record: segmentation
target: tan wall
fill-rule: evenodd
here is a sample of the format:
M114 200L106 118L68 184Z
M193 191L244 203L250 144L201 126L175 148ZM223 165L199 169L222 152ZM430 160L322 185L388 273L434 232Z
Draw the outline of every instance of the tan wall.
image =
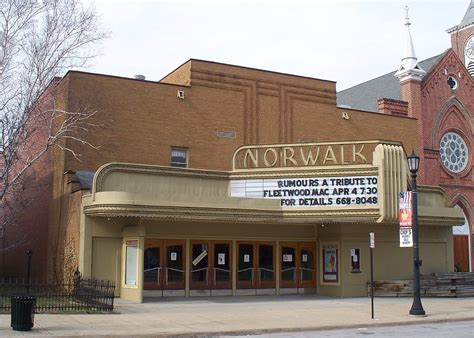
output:
M231 240L306 241L317 241L317 292L324 295L345 297L352 296L362 296L366 294L367 284L370 280L370 252L368 246L368 232L375 232L374 267L374 279L378 280L411 279L413 271L413 249L399 247L398 226L351 224L332 224L317 227L317 236L315 236L316 227L310 226L263 224L231 224L142 220L140 227L134 227L132 223L101 218L88 218L93 229L92 246L92 277L115 280L120 286L123 278L123 266L121 276L116 268L119 263L122 247L122 236L129 238L155 238L212 239L219 238ZM423 226L420 231L420 255L423 262L421 273L441 272L452 271L452 249L450 228ZM339 246L339 285L321 285L322 262L321 243L337 242ZM360 248L360 273L351 273L350 252L352 248ZM136 300L140 298L139 290L133 288L121 289L120 295L128 299Z
M121 238L94 237L92 241L92 277L100 279L114 281L116 286L115 291L115 295L119 297L120 293L121 283L120 284L121 266L122 242Z
M190 223L180 222L157 222L145 220L140 223L146 227L146 237L171 237L194 238L215 238L265 240L288 239L315 240L315 230L314 226L289 225L265 224L243 224L221 223L206 223L194 222Z
M398 226L349 224L344 226L336 225L328 225L323 228L318 227L318 242L335 240L339 242L340 248L340 286L331 286L323 285L319 287L319 292L323 294L346 297L351 296L361 296L367 293L367 284L370 280L370 250L368 246L368 232L375 232L374 267L374 280L390 280L411 279L413 274L413 248L399 248ZM420 257L423 262L421 273L444 272L453 271L452 233L450 227L435 227L425 226L420 228ZM351 273L350 252L351 248L360 248L360 273ZM319 264L321 268L321 247L319 253Z
M160 82L165 83L180 85L186 85L186 86L190 85L191 79L191 61L189 60L183 64L163 78Z

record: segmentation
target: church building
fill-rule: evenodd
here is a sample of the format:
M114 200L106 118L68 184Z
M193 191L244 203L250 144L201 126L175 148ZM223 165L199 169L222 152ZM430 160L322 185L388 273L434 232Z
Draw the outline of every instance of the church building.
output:
M418 180L423 184L443 187L448 196L449 205L461 209L465 219L464 225L453 227L454 253L454 263L457 271L473 271L474 263L474 172L473 168L474 130L474 2L471 0L466 13L459 24L447 30L451 37L451 46L443 53L419 62L415 56L414 45L410 32L410 22L407 16L406 23L407 33L405 50L401 65L397 70L339 92L337 100L339 107L346 107L385 114L413 117L417 119L418 147L416 151L421 158L421 167Z

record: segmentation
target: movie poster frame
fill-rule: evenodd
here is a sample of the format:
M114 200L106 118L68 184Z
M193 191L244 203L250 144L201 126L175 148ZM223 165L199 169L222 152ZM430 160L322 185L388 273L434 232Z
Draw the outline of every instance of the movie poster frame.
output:
M341 263L340 256L340 243L336 241L332 241L330 242L321 242L320 247L320 263L321 261L320 281L321 285L329 285L336 286L340 285L340 272L341 266L340 261ZM334 250L336 251L334 256L335 260L334 268L335 272L330 274L326 272L327 270L327 263L326 257L327 251L331 251ZM329 279L327 276L334 276Z

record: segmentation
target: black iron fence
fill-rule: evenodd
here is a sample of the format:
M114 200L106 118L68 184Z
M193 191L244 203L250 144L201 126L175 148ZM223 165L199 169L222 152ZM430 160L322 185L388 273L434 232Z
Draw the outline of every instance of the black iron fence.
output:
M114 295L115 286L114 282L82 277L77 271L71 283L60 284L34 281L29 282L25 279L0 278L0 313L11 312L11 295L27 294L35 296L36 300L35 312L40 313L63 312L84 312L107 311L113 311Z

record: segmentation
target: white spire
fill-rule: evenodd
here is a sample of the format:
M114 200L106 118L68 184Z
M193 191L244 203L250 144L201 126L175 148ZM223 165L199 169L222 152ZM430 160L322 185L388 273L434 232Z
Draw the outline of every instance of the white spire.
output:
M409 79L420 80L420 82L422 78L426 73L418 64L418 62L415 53L411 36L410 27L411 24L409 20L408 13L409 8L406 5L405 10L406 12L405 25L407 28L407 33L405 49L404 56L401 61L402 61L401 65L395 75L401 82Z

